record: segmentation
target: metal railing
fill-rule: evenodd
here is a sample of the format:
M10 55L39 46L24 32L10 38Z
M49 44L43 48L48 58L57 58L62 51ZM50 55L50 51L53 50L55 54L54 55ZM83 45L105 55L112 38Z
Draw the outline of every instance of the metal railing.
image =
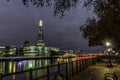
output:
M39 68L31 69L23 71L16 72L12 73L4 74L0 74L0 80L58 80L58 76L60 76L62 79L69 80L70 76L73 77L74 77L75 74L84 69L93 64L93 61L95 61L95 58L83 58L85 59L80 59L72 61L73 60L66 62L59 62L56 64L43 67Z

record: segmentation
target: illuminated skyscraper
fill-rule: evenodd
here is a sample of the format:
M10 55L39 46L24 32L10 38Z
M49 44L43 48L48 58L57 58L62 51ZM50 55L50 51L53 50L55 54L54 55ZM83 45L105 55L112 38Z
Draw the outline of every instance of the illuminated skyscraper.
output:
M38 40L37 45L40 46L44 46L45 44L44 43L44 39L43 28L43 24L41 19L39 22L39 27L38 36Z

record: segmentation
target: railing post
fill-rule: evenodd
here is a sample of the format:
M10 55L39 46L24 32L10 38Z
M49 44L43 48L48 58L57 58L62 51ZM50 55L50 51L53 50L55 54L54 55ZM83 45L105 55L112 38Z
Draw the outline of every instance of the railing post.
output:
M82 68L81 61L82 60L79 60L79 70L80 72Z
M84 70L86 67L86 59L84 59Z
M78 73L78 60L76 60L76 73Z
M85 59L84 66L85 64L85 68L83 69L87 68L87 59Z
M85 62L83 58L82 60L82 69L86 68L85 67L85 63L84 65Z
M89 60L89 67L91 63L90 57Z
M33 68L30 68L29 79L29 80L33 80L32 69Z
M2 75L4 74L0 73L0 80L2 80Z
M89 59L87 59L87 68L89 65Z
M73 65L73 61L71 61L71 65L72 71L72 77L74 77Z
M85 62L86 65L86 69L88 66L88 60L86 58L86 64Z
M50 80L50 74L49 76L50 71L49 70L49 66L47 66L47 80Z
M60 62L58 62L58 74L60 74Z
M88 66L90 66L90 59L88 57Z
M81 71L83 68L83 59L81 59Z
M66 80L68 80L68 66L66 61Z

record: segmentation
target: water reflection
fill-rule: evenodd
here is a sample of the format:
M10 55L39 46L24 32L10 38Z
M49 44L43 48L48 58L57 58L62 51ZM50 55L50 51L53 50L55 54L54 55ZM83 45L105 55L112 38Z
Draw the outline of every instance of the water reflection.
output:
M32 67L32 69L37 68L43 67L49 65L54 64L58 64L58 62L62 63L63 62L67 62L74 61L74 59L66 58L59 58L62 60L56 59L47 59L35 60L31 60L17 61L0 62L0 72L4 74L9 73L17 72L19 71L30 70ZM5 80L22 80L20 79L25 80L30 80L31 78L31 74L30 76L31 72L30 74L31 71L29 71L27 72L21 73L9 76L2 78ZM33 79L45 76L45 74L46 76L48 71L47 67L40 69L36 69L33 71L32 72L32 77ZM57 72L58 68L59 67L56 66L49 68L50 73ZM66 64L64 64L60 66L64 69L66 68L65 65ZM69 67L72 65L70 64L67 66ZM47 80L47 77L45 77L45 80ZM54 78L53 76L52 78Z
M51 64L51 60L47 59L45 60L32 60L18 61L13 61L15 62L11 61L5 62L0 62L0 73L6 74L4 73L10 73L20 71L27 70L31 68L34 69L32 68L36 68L46 66Z

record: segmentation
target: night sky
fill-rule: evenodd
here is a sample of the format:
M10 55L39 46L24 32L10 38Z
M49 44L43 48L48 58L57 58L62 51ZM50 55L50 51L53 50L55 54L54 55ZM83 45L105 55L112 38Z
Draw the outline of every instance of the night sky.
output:
M90 17L94 16L95 15L91 12L93 11L89 11L86 9L81 7L83 6L79 4L76 9L72 9L68 12L64 12L66 16L61 19L59 17L61 16L53 17L53 10L52 6L50 7L40 7L38 8L34 6L26 7L23 5L22 0L12 0L9 2L8 2L5 0L0 0L0 45L14 45L19 46L23 45L24 41L30 41L30 43L36 43L37 39L37 36L39 20L41 19L43 20L44 34L45 38L45 42L46 46L53 47L57 47L61 49L76 49L80 48L82 50L89 52L95 52L99 49L97 48L91 48L87 46L87 40L84 39L81 35L81 33L79 29L81 24L84 24L87 18Z

